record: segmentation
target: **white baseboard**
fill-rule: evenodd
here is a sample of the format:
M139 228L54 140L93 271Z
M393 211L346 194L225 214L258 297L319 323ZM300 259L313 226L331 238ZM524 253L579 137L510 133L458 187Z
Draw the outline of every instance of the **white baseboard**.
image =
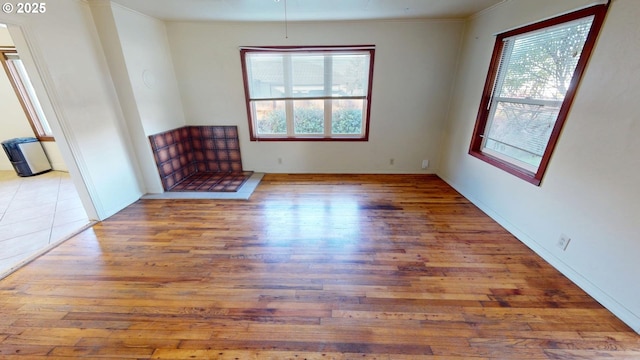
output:
M632 312L600 288L567 264L547 250L532 238L488 206L473 196L468 194L460 187L450 180L439 175L442 179L471 202L522 242L548 263L560 272L611 312L622 321L631 327L636 333L640 334L640 317Z

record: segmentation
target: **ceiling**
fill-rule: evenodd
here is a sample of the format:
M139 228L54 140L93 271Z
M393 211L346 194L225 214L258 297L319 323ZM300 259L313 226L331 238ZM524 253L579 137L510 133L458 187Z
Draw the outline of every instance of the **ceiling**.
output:
M147 15L163 20L188 21L279 21L285 20L285 6L287 21L316 21L427 18L465 18L480 11L507 0L111 0L114 2Z

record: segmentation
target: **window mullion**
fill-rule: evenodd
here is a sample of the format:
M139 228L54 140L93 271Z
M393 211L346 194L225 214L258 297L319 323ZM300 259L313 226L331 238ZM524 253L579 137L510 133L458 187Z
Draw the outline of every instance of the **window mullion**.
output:
M285 102L285 115L287 131L287 136L294 136L294 113L293 100L291 99L293 92L293 69L291 55L285 54L283 57L283 68L284 86L285 96L287 99Z
M506 103L519 104L544 106L555 107L560 107L564 101L560 100L550 100L527 98L522 98L500 97L494 97L493 100L496 103L503 102L501 103Z
M328 97L332 97L333 75L333 57L329 54L325 54L324 59L324 96ZM330 137L332 132L332 109L333 103L332 99L324 99L324 134L326 137Z

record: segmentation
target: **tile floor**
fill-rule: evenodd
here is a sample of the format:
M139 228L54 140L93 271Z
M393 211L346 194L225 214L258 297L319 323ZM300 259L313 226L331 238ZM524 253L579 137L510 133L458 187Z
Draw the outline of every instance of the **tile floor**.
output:
M46 249L64 240L90 223L80 199L68 173L58 171L54 171L30 177L18 177L14 171L0 171L0 278L9 273Z

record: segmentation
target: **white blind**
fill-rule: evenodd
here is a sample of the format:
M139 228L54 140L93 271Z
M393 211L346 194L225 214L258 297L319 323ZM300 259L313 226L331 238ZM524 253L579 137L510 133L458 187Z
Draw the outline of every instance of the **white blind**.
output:
M491 150L535 167L539 165L558 116L561 106L574 74L594 18L590 16L573 21L504 39L503 51L490 106L490 118L484 135L485 139L484 148Z
M499 85L499 97L506 97L543 99L552 100L562 100L573 76L593 20L593 16L531 33L527 33L504 39L505 43L505 50L500 68L500 72L506 71L506 74L499 74L498 78L503 80Z
M370 52L359 50L341 50L336 52L320 51L315 50L311 52L267 51L248 52L245 56L249 86L250 100L298 98L365 98L368 90Z

